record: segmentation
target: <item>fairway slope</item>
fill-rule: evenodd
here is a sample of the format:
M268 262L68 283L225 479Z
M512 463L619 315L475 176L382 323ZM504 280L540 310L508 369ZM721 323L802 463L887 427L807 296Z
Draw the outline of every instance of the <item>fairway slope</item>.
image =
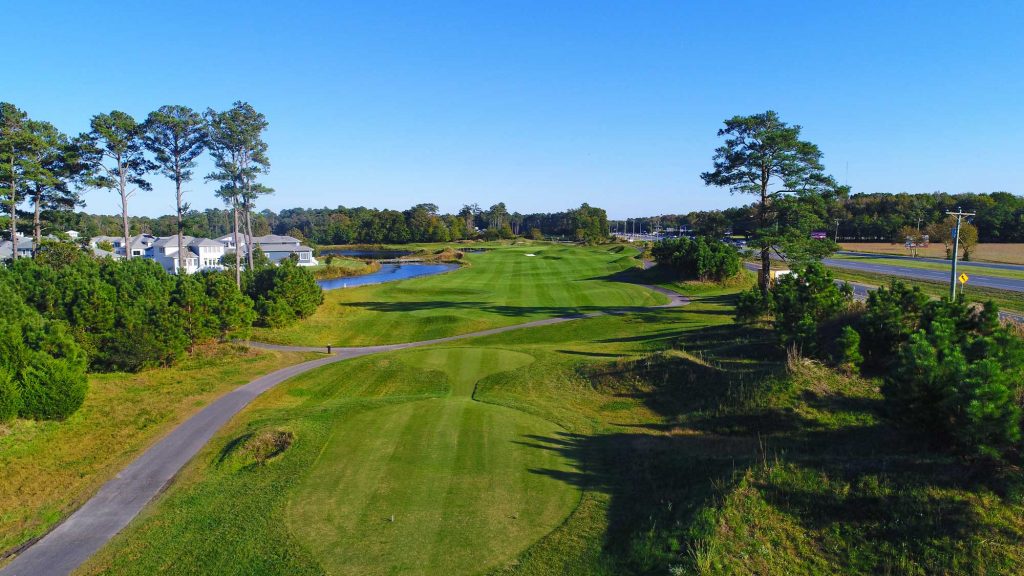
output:
M290 532L307 546L326 571L333 574L475 574L510 559L561 523L579 501L580 491L568 484L534 470L575 472L563 456L532 441L565 431L548 421L512 409L473 401L471 397L477 379L532 363L532 355L492 348L444 348L404 353L401 361L445 374L449 390L449 396L382 407L337 422L311 470L288 502L287 519Z

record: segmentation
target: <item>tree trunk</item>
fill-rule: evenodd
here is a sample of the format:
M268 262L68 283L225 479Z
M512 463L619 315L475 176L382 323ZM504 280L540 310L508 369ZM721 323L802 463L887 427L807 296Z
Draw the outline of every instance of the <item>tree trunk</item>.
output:
M15 165L12 153L12 158L10 166L10 183L9 181L11 206L10 215L11 220L10 225L10 233L12 245L12 262L17 258L18 241L17 234L16 213L17 197L15 169Z
M178 255L178 274L187 273L185 256L183 238L182 198L181 179L180 170L176 170L175 178L176 188L177 214L177 233ZM201 253L202 248L199 248Z
M239 229L238 206L237 199L233 199L233 222L235 253L235 268L236 284L239 290L241 290L241 273L240 269L241 265L241 257L239 243Z
M247 265L249 270L254 270L252 238L251 215L251 200L246 199L243 204L247 242L246 248L247 256Z
M132 251L130 241L130 232L128 214L128 199L127 184L125 172L126 168L122 163L120 157L117 158L119 177L119 188L122 204L122 215L123 233L125 257L129 261L132 257Z
M768 204L769 200L768 195L769 176L766 170L762 170L761 195L761 199L758 217L760 229L762 230L762 236L768 225ZM763 294L767 294L769 289L771 265L771 246L766 243L761 250L761 274L759 280L759 285Z
M42 191L37 183L34 199L33 234L33 257L38 252L41 240L41 213Z

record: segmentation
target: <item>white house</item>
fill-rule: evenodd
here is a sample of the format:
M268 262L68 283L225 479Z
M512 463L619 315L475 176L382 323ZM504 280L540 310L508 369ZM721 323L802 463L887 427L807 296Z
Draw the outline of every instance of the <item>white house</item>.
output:
M146 257L157 239L154 235L147 234L130 237L131 251L132 257ZM123 237L105 236L90 237L89 246L93 248L98 248L101 243L106 242L110 243L114 248L113 252L118 255L123 256L126 254Z
M256 236L251 237L253 245L260 248L272 263L276 264L294 254L297 258L297 264L301 266L315 266L318 262L313 256L312 248L303 245L298 239L290 236L272 235ZM224 244L227 252L234 252L234 234L228 234L216 240ZM246 237L240 233L239 238L240 250L246 250Z
M311 247L303 246L299 240L291 236L271 235L252 237L253 244L261 249L272 262L276 264L294 254L297 258L297 264L301 266L314 266L318 263L313 256Z
M221 243L211 239L183 236L182 240L186 251L184 255L178 253L178 236L160 237L154 242L149 257L160 264L167 272L175 274L179 273L179 269L188 275L203 270L222 269L221 259L225 251L225 246Z

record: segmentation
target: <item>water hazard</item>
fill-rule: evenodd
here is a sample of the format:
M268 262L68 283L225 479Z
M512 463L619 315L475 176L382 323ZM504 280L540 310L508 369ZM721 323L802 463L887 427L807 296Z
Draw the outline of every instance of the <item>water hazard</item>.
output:
M319 280L318 284L325 290L330 290L375 284L443 273L457 268L458 264L438 263L417 263L395 264L387 263L381 265L381 269L375 272L360 276Z

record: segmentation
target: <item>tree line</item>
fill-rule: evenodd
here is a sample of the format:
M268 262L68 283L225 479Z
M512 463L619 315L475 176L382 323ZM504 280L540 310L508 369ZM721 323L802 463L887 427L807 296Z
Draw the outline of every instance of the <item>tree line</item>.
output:
M118 193L121 205L119 229L106 231L123 237L125 246L129 246L132 232L128 201L139 192L153 189L149 179L156 174L174 181L176 206L174 234L178 235L179 253L183 254L184 215L190 209L183 196L183 185L192 180L197 158L206 151L213 158L215 170L204 178L219 185L215 194L229 206L231 229L238 247L240 231L252 236L252 217L257 197L274 192L257 180L269 170L270 164L262 134L269 125L265 117L246 102L236 102L229 110L219 111L209 108L202 114L186 106L176 105L162 106L141 121L122 111L98 114L91 118L89 131L73 137L63 134L49 122L31 118L14 104L3 102L0 106L0 186L11 240L17 250L19 220L23 217L18 208L27 203L31 205L35 246L40 245L42 212L66 212L81 203L80 191L90 188L108 189ZM235 251L236 286L241 287L241 252ZM253 245L246 241L246 262L253 267ZM131 251L126 249L125 258L131 259Z
M137 371L149 367L170 365L198 344L245 334L251 325L282 326L313 313L322 301L322 293L311 272L288 259L276 267L256 252L255 266L244 271L240 290L229 271L211 271L188 275L168 275L156 261L138 258L129 260L97 259L70 243L44 241L34 258L20 258L0 268L0 297L4 302L0 316L0 421L19 415L26 418L61 419L76 411L85 397L87 371Z
M477 204L466 205L456 214L442 214L435 204L423 203L402 211L360 207L352 208L345 207L309 209L303 208L286 209L276 213L267 209L252 214L249 223L253 235L276 234L294 236L317 245L441 242L480 238L493 239L521 236L561 238L592 243L603 240L607 234L607 215L603 209L584 204L577 208L560 212L523 214L516 212L509 213L503 202L482 210ZM203 211L191 210L184 212L182 225L185 235L216 238L230 233L232 228L232 211L215 208L210 208ZM116 216L88 214L84 212L65 212L56 217L63 229L74 229L86 236L116 235L120 223ZM131 234L148 233L160 236L177 234L177 222L175 214L155 218L136 216L129 219Z
M949 194L941 191L928 194L890 193L838 193L821 217L821 229L834 238L837 231L835 220L839 220L838 235L839 241L888 242L904 242L908 235L930 234L935 241L937 227L947 228L947 212L959 208L976 213L971 223L977 229L979 241L985 243L1024 243L1024 197L1005 192ZM750 237L756 228L754 220L755 204L721 210L695 211L684 214L671 214L612 221L613 230L628 231L635 225L637 230L674 229L685 228L698 235L719 237L727 232Z

